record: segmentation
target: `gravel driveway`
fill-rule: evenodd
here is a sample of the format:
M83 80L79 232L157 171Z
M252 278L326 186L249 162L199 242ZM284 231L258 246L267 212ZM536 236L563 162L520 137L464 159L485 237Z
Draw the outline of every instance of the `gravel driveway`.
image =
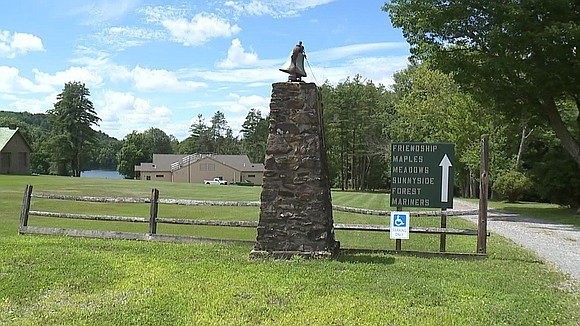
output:
M527 217L509 213L492 210L488 212L488 231L493 232L510 239L525 248L529 249L561 271L569 275L575 280L580 281L580 229L574 226L570 225L557 224L549 221ZM454 202L454 210L478 209L477 204L455 199ZM463 217L477 224L477 216L473 215L467 215Z

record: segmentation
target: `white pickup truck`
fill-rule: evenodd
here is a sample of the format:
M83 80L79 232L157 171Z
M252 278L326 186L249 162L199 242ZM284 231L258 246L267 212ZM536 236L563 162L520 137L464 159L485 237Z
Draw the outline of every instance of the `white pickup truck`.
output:
M215 177L211 180L203 180L204 184L224 185L227 185L228 183L227 181L222 179L223 178L217 177Z

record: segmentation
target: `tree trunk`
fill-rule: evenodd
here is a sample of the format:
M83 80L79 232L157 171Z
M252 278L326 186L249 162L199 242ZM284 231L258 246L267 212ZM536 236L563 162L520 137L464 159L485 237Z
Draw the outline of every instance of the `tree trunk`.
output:
M470 189L470 177L471 176L467 175L463 178L461 186L462 188L462 197L467 198L471 198Z
M478 178L477 180L475 174L472 169L470 169L469 172L470 178L469 176L470 192L470 198L477 198L479 197L478 188L479 190L478 183Z
M351 158L350 173L352 188L352 189L357 190L356 173L356 164L355 160L356 156L355 150L356 136L354 129L352 132Z
M560 140L564 148L571 156L580 168L580 145L573 137L569 130L568 130L561 117L553 97L546 97L542 104L545 111L552 127L556 135Z
M340 178L341 190L344 191L345 189L345 170L344 155L344 151L343 149L340 153Z
M524 123L522 130L520 142L516 159L515 168L516 171L518 171L521 164L521 158L525 144L526 139L530 136L533 131L533 128L529 133L527 132L528 128L527 123Z

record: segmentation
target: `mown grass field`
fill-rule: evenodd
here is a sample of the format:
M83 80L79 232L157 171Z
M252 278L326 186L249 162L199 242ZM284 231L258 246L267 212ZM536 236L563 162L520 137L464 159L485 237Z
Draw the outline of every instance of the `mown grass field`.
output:
M431 259L380 254L342 254L335 260L258 261L249 259L250 246L210 244L179 244L30 235L18 235L18 218L25 184L33 184L35 192L103 196L148 197L152 187L159 188L161 197L206 200L259 200L260 187L214 186L42 176L0 176L0 324L15 325L257 325L577 325L580 321L577 288L562 275L552 270L536 257L498 236L492 235L488 242L488 258L484 260ZM118 215L148 216L148 204L106 204L73 202L33 198L32 209L39 210ZM160 217L242 220L258 220L258 207L188 207L173 205L160 205ZM191 235L246 240L255 240L255 230L248 229L159 225L158 233ZM30 225L142 232L147 232L147 225L143 224L50 219L31 216ZM342 247L359 248L393 249L395 244L384 234L343 231L336 235ZM388 197L383 194L363 194L334 191L333 202L338 205L387 210ZM438 236L411 234L411 240L403 242L403 249L438 251ZM386 218L334 212L335 222L386 224ZM448 236L448 250L458 252L475 252L475 237ZM457 218L449 218L449 227L474 228L469 223ZM436 218L414 218L412 225L438 225Z
M488 204L490 209L496 209L518 214L528 217L536 218L554 222L556 223L563 224L573 225L580 228L580 213L571 208L549 203L541 203L520 201L516 202L511 202L494 200L490 200ZM478 203L478 199L464 199L473 203Z

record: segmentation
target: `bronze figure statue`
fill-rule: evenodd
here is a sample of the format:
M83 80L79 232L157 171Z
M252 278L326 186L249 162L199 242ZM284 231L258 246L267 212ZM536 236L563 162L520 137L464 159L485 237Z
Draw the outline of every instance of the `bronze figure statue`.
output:
M288 81L293 82L302 82L302 77L306 77L307 75L304 68L304 61L306 57L304 50L304 45L303 47L301 40L293 49L290 55L290 62L283 67L279 69L279 70L289 74Z

